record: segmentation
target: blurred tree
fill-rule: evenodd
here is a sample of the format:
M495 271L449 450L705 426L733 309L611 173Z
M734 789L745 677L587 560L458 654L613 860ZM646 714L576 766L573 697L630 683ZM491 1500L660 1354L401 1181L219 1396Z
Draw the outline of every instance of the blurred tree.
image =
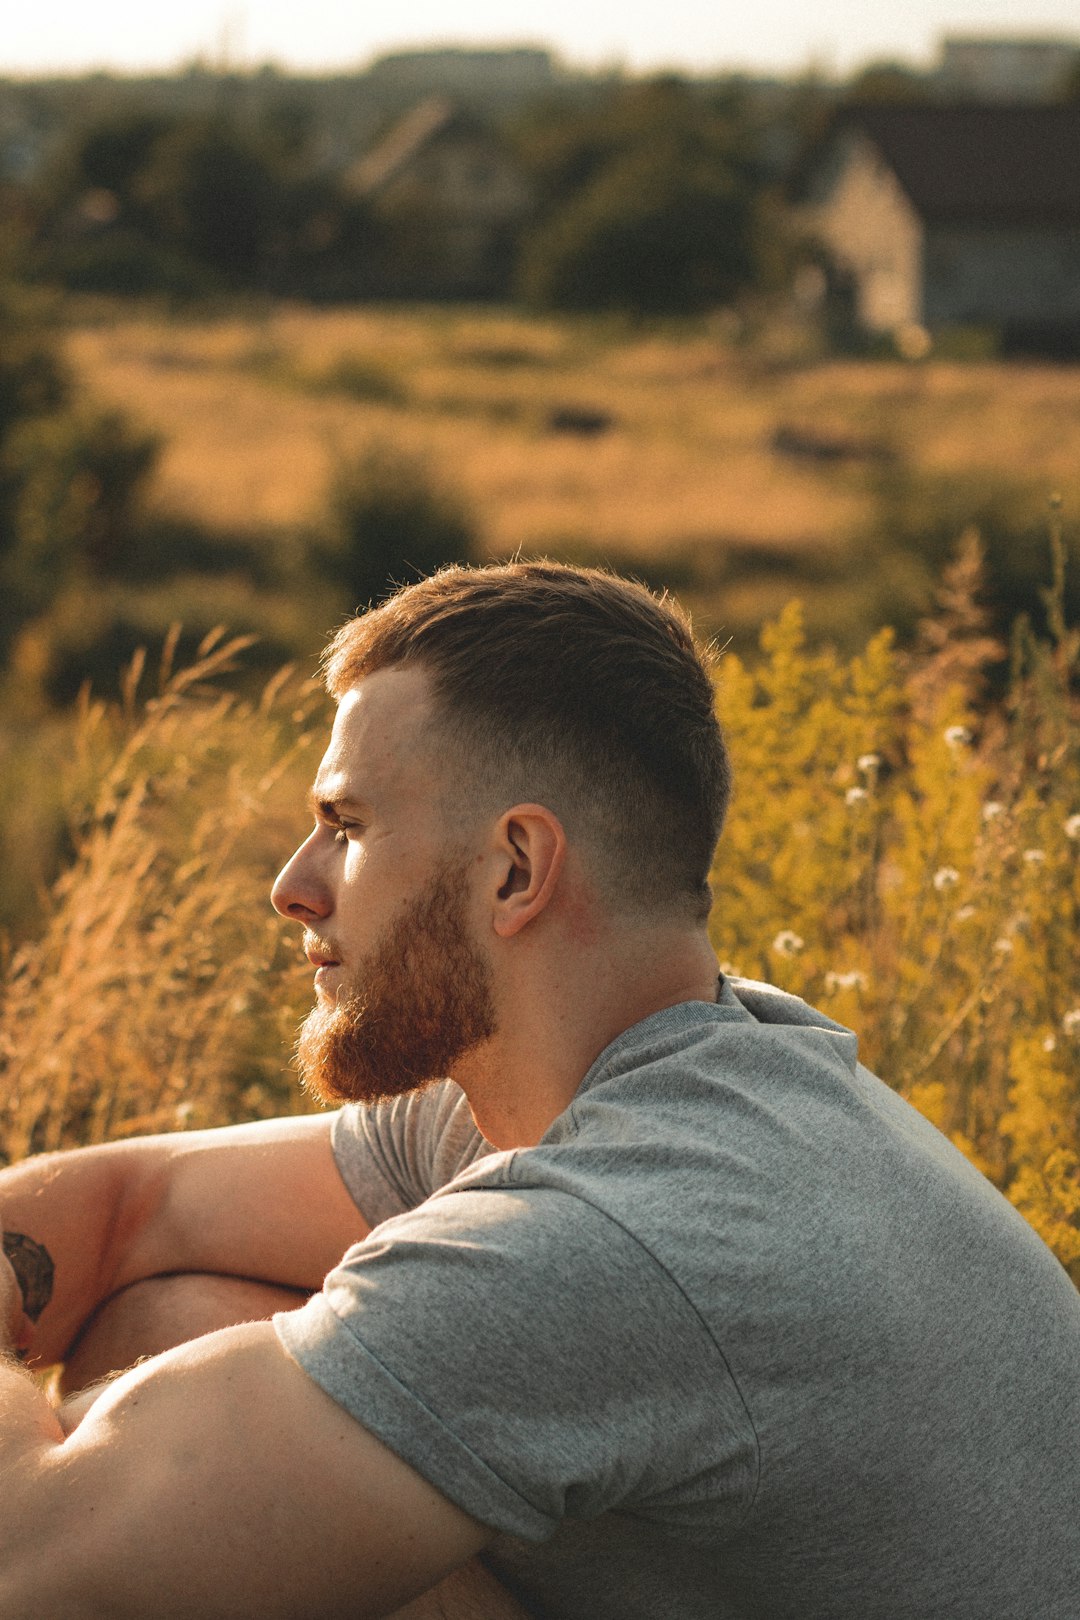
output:
M652 313L692 311L727 301L759 277L770 217L762 207L763 184L754 157L751 123L744 100L735 88L708 95L676 77L618 87L598 106L544 127L532 124L518 132L519 145L547 202L524 244L519 271L519 289L530 303L580 309L613 308Z
M520 287L529 302L567 309L620 309L650 313L668 313L699 309L726 302L754 278L753 209L732 180L705 167L688 171L662 152L636 152L608 165L528 245L521 264Z
M124 578L129 560L139 545L142 498L157 459L157 440L133 431L119 414L66 410L34 416L12 428L1 452L4 497L0 531L0 661L23 625L46 614L61 594L74 588L91 591L102 581Z
M75 572L89 579L122 578L129 572L137 542L142 494L155 467L160 446L156 437L133 430L117 412L68 411L27 422L10 439L9 462L19 482L19 494L14 509L12 556L29 586L48 598L56 589L58 576Z
M108 111L92 123L78 126L30 191L35 245L29 263L36 277L82 290L138 295L158 291L180 297L200 295L220 287L254 287L284 294L324 297L355 296L365 290L363 270L372 230L368 209L345 193L337 176L321 172L311 109L299 102L278 98L254 116L180 116L145 110Z
M16 581L22 565L15 560L19 549L18 510L22 496L23 474L12 448L22 426L55 418L69 400L70 380L48 338L35 306L25 293L10 286L0 288L0 664L4 662L11 637L26 614L26 604Z
M44 172L38 188L42 201L53 210L69 209L88 193L109 193L119 210L130 211L134 198L134 188L157 142L175 126L176 120L164 113L140 109L124 110L76 128Z
M279 184L267 155L248 137L222 120L180 123L155 142L136 180L135 192L158 241L212 267L226 282L247 283L259 279L279 216Z
M889 60L871 63L854 75L845 88L842 100L859 103L876 102L926 102L935 99L935 90L927 75L902 62Z

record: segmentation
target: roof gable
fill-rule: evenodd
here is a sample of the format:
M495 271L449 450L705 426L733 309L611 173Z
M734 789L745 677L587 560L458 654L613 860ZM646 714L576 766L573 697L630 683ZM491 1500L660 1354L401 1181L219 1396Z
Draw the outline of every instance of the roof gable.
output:
M485 127L447 98L434 96L421 102L395 124L381 141L352 167L349 178L352 187L358 194L370 194L380 190L408 168L433 144L454 136L481 140L494 147L493 139Z
M1080 106L874 104L849 108L841 115L840 126L860 129L878 149L924 221L995 225L1080 224Z

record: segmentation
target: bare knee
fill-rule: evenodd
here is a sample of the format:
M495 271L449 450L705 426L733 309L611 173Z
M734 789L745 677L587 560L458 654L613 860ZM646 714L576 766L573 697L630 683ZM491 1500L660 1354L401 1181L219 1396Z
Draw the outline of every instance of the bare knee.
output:
M157 1354L206 1333L241 1322L264 1319L277 1311L297 1308L307 1297L305 1293L253 1280L203 1273L179 1273L138 1281L107 1300L87 1322L65 1358L63 1388L68 1395L144 1357Z

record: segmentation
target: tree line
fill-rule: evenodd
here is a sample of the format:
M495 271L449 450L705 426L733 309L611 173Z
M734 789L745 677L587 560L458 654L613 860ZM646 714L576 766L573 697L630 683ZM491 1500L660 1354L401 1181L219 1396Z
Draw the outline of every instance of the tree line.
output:
M395 296L394 274L415 224L403 209L349 187L347 165L328 165L313 109L286 99L194 112L128 103L78 118L30 182L8 191L8 214L18 222L21 265L28 276L76 290L197 296L224 290L318 299ZM573 103L539 104L503 124L497 137L525 178L535 202L479 292L546 308L664 313L712 307L775 278L784 238L775 160L765 156L760 107L736 84L709 87L672 76L613 84Z

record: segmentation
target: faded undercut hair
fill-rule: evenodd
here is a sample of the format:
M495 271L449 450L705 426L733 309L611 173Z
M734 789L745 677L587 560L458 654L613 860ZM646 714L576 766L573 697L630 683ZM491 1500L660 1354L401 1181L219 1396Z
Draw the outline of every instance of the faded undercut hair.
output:
M374 609L345 623L324 652L323 671L328 692L338 700L361 679L384 668L418 666L432 683L436 742L453 769L455 793L476 809L496 814L518 802L541 802L558 815L606 903L617 912L666 912L702 918L710 907L709 872L730 794L730 767L716 716L711 673L682 612L639 585L600 571L537 561L475 568L453 566L401 589Z

